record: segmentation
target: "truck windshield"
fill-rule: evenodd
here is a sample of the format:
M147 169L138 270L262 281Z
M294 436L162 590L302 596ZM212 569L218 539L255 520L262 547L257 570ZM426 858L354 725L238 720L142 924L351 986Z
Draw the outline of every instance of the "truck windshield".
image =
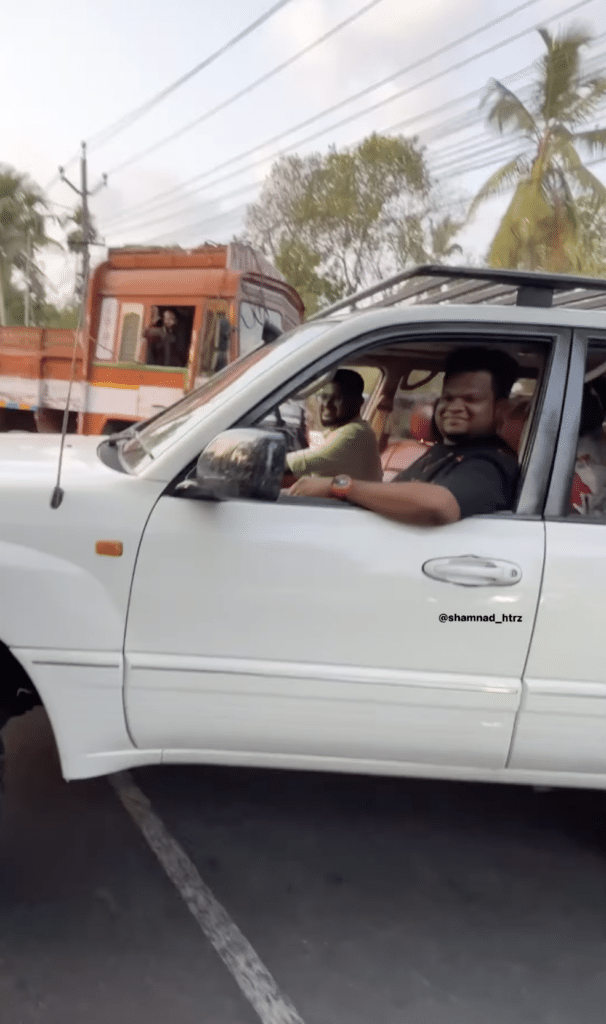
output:
M137 425L135 434L126 436L119 446L119 460L128 472L136 472L142 462L155 458L175 441L179 435L185 434L195 422L197 410L228 388L253 366L269 356L296 332L298 342L302 344L323 333L333 325L329 323L315 323L300 327L241 357L216 374L206 383L151 419Z

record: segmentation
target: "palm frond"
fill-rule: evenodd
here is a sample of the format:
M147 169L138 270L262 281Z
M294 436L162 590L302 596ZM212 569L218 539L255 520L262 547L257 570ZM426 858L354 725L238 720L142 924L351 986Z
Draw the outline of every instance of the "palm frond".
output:
M480 204L493 196L499 195L506 191L528 173L528 163L524 154L518 154L515 158L492 174L473 199L468 214L468 220L472 217Z
M593 131L580 132L575 134L575 141L580 142L587 146L593 152L602 152L606 147L606 129L591 130Z
M542 73L539 85L539 92L542 98L540 109L543 120L547 123L555 119L562 119L570 106L577 99L580 58L579 49L591 41L591 36L586 30L579 28L572 28L558 36L552 36L546 29L538 30L548 50L542 60Z
M483 102L487 102L491 95L497 94L488 115L488 122L497 125L500 132L510 128L516 131L532 134L538 134L538 127L531 113L517 96L502 83L497 80L492 81L488 94Z
M606 76L580 82L575 96L571 98L569 106L563 113L567 122L574 126L585 123L592 118L600 106L606 93Z
M606 204L606 187L588 168L581 164L579 167L569 169L569 174L575 179L582 190L590 193L599 206Z

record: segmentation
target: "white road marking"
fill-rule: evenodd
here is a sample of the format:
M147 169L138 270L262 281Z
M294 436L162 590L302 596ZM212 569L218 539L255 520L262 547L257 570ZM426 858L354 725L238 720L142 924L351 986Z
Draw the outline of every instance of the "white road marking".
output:
M281 993L274 979L260 959L251 945L204 882L194 864L169 832L153 809L149 800L134 782L128 770L110 776L109 780L119 799L141 832L207 938L230 972L244 995L254 1008L263 1024L305 1024L290 1000Z

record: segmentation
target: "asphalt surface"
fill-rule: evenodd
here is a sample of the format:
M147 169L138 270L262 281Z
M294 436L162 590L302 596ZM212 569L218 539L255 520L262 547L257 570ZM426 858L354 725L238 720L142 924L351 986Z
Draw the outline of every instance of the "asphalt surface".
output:
M130 773L156 812L306 1024L603 1024L606 1019L606 794L571 790L542 793L523 788L233 769L168 767ZM4 1024L258 1024L259 1016L213 948L107 780L63 783L45 716L38 710L6 728L8 764L0 843L0 1021Z

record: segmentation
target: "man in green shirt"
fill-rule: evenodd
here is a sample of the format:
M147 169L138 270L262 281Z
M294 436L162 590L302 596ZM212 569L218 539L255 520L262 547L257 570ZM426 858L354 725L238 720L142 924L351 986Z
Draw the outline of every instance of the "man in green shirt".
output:
M363 399L364 382L361 375L351 370L339 369L335 374L331 383L323 389L320 401L320 421L325 431L323 443L318 447L304 449L287 454L287 467L295 477L314 475L328 477L346 473L362 480L382 481L382 469L377 439L371 427L360 416Z

